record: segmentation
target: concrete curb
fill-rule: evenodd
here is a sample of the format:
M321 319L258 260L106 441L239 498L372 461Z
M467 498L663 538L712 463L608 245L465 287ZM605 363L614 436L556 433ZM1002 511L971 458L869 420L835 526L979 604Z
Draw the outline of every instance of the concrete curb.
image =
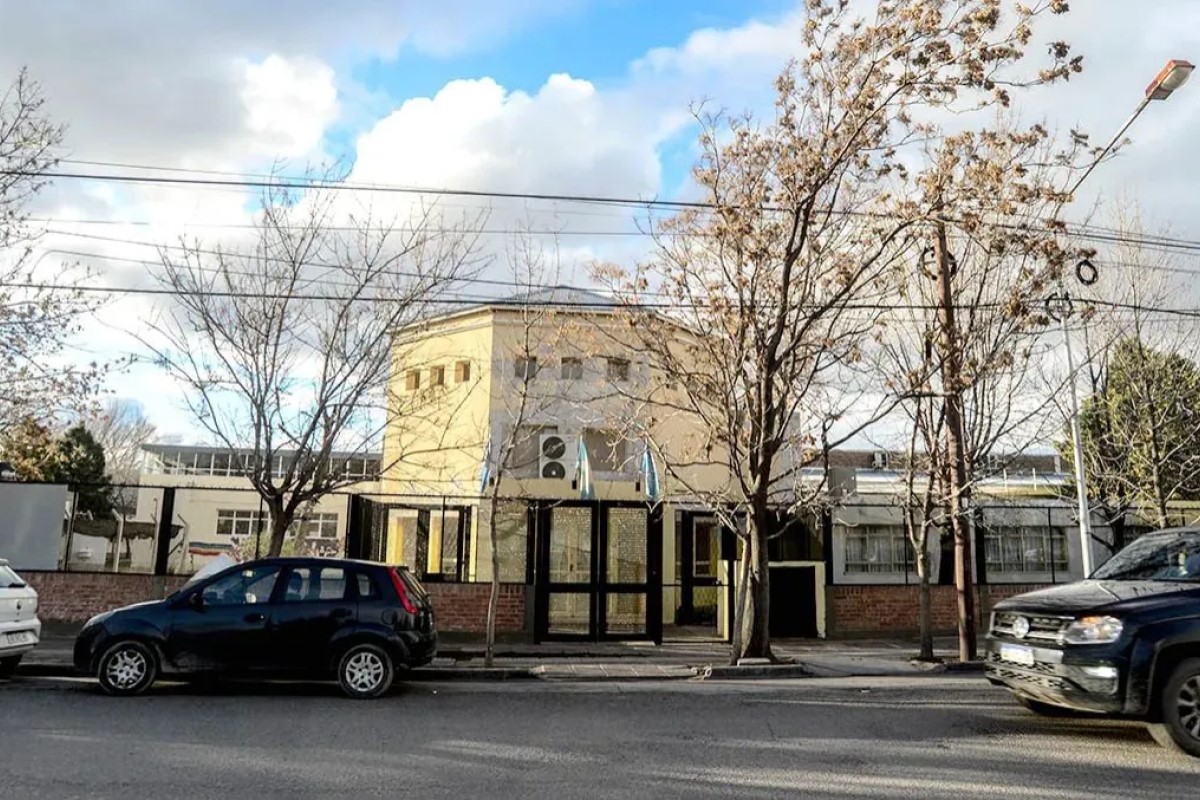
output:
M695 676L702 680L751 679L788 679L811 678L815 676L811 669L803 664L780 664L756 665L709 665L694 668Z

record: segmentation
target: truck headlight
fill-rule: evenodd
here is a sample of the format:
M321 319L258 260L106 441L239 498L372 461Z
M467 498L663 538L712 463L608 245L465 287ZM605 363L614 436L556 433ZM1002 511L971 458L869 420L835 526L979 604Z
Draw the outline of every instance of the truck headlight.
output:
M1110 616L1090 616L1077 619L1070 623L1063 633L1063 642L1071 644L1099 644L1115 642L1120 636L1123 630L1123 624L1121 620Z

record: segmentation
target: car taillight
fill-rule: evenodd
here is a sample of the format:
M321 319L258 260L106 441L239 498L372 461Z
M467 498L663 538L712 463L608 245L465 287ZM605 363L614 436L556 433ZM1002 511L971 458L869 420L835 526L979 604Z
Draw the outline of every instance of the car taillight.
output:
M418 613L418 609L410 597L408 588L398 570L392 569L390 573L393 584L400 601L405 610L409 613L414 615Z

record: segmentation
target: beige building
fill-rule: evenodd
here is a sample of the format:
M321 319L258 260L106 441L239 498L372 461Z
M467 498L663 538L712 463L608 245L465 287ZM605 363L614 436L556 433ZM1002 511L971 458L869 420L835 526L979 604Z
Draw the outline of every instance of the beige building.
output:
M216 556L242 546L252 553L259 530L269 531L270 517L258 494L240 470L251 454L247 451L231 453L227 448L167 445L146 445L143 449L134 521L150 532L158 529L165 488L174 488L174 521L178 531L171 544L169 564L171 573L190 574ZM348 528L351 492L378 492L379 455L338 455L334 467L361 481L302 510L295 530L313 549L341 553ZM155 558L153 538L132 539L123 549L129 566L122 566L122 571L151 571ZM274 469L281 476L291 454L279 453Z

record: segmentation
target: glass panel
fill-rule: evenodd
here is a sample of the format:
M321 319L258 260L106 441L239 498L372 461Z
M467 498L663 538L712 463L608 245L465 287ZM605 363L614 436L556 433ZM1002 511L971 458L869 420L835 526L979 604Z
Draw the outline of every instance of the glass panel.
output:
M703 578L715 578L717 566L719 560L720 530L718 523L714 518L704 520L696 520L695 527L694 562L694 577Z
M645 583L647 577L648 535L647 512L637 508L614 508L609 510L608 524L607 583Z
M575 507L553 508L551 515L549 581L559 583L588 583L591 579L591 509Z
M646 595L642 593L616 593L607 595L606 610L606 633L645 633L647 613Z
M552 593L549 598L548 629L549 633L564 634L576 634L585 635L589 633L589 621L590 593Z

